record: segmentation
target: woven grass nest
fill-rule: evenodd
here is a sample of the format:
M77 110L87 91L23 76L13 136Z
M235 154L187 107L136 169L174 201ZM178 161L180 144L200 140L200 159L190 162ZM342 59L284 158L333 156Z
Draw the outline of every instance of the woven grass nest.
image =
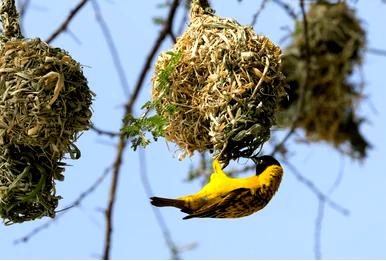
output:
M32 39L26 39L21 36L15 4L13 0L4 0L0 8L3 27L3 34L0 39L0 216L6 224L12 224L47 216L53 217L60 197L55 194L55 180L63 180L64 165L61 161L68 152L72 159L80 158L80 152L74 144L81 132L89 128L92 113L90 108L93 95L88 86L80 65L65 51L59 48L54 48L38 38Z
M307 84L306 81L306 43L303 28L302 21L297 22L296 31L293 37L293 42L285 51L283 57L283 71L290 86L289 94L290 104L284 104L284 111L277 117L282 126L291 126L296 115L300 116L295 123L295 127L304 129L308 141L326 141L354 158L362 159L366 157L366 153L370 145L360 132L360 126L363 120L357 116L356 111L359 102L362 97L359 85L350 82L349 78L355 66L360 65L362 61L362 54L365 44L365 33L353 11L343 2L334 4L323 1L319 1L310 5L307 15L308 29L308 41L310 53ZM304 86L304 100L302 108L298 112L302 86Z
M170 51L162 53L156 62L153 80L152 99L158 104L156 108L158 113L166 118L167 122L165 134L166 139L175 143L182 149L184 155L191 155L195 150L200 152L208 150L213 153L213 157L227 163L231 159L251 156L259 146L269 139L271 127L275 120L274 116L279 98L286 95L284 90L285 82L280 63L281 50L266 37L256 35L251 27L242 26L233 20L216 16L207 8L200 7L200 1L193 1L189 26Z

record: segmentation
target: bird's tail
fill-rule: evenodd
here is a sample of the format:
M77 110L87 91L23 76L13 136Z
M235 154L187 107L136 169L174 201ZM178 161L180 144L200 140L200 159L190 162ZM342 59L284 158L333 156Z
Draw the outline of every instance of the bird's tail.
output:
M155 206L160 207L170 206L179 208L181 209L185 208L185 201L183 200L173 199L157 197L152 197L150 198L151 202L150 203Z

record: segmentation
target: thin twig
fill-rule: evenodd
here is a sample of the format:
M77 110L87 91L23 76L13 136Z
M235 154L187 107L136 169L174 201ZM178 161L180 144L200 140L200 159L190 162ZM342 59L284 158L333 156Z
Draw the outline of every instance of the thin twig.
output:
M308 188L320 199L325 200L326 203L333 209L345 216L348 216L350 212L349 211L349 210L340 205L333 201L318 188L312 181L308 179L300 173L294 165L289 162L290 161L283 160L283 162L287 167L291 169L291 172L297 179L299 181L305 185Z
M343 178L344 170L344 157L342 154L341 159L341 164L336 178L334 182L328 191L328 194L331 195L339 186Z
M111 171L111 167L107 167L104 171L102 175L86 190L80 194L76 200L75 200L68 206L56 212L61 212L65 211L74 207L80 206L81 202L88 196L94 192L104 180L110 172Z
M111 137L112 138L120 136L120 133L116 132L109 131L103 130L99 128L94 125L92 125L91 124L90 129L94 131L99 135L102 135Z
M297 16L295 12L289 4L285 3L281 0L271 0L275 3L284 9L284 10L292 19L297 20Z
M295 132L296 128L294 124L293 124L290 129L284 137L279 143L275 145L270 155L274 156L277 152L282 151L282 149L284 146L284 145L288 140Z
M117 73L121 84L121 86L126 96L130 95L129 94L129 90L130 90L128 82L119 54L115 44L113 40L113 37L111 33L107 24L103 18L100 8L97 2L97 0L93 0L92 3L97 22L99 24L107 44Z
M119 178L120 170L121 169L124 150L127 144L127 141L123 135L121 135L117 148L117 154L113 164L113 169L111 185L110 190L107 207L105 211L106 224L105 237L105 241L103 257L104 260L110 259L111 244L111 240L113 227L112 223L113 221L113 216L112 216L116 200L117 188Z
M49 43L50 43L56 38L63 32L66 31L68 26L75 16L82 8L88 1L89 0L81 0L70 12L67 17L57 29L47 38L46 42Z
M177 29L177 35L181 35L183 32L188 22L189 14L189 8L185 7L184 10L184 12L181 20Z
M383 56L386 56L386 50L375 48L368 48L367 51L371 54Z
M128 142L124 134L121 134L117 147L117 154L113 164L113 168L112 179L108 202L107 208L105 212L106 221L105 240L103 254L103 259L110 259L111 245L112 231L113 227L112 223L114 206L116 199L117 186L121 167L124 150ZM135 86L134 91L132 95L125 106L125 111L124 116L130 114L131 114L133 106L135 103L142 88L145 79L151 66L153 60L161 45L171 30L176 11L179 4L179 0L174 0L169 10L168 17L165 24L163 29L156 40L154 45L147 57L144 67L143 67L138 80ZM124 117L122 127L126 127L129 121Z
M252 27L256 25L257 21L258 18L261 13L264 9L266 5L269 0L262 0L262 1L259 7L255 13L254 14L252 18L252 21L250 25L252 26Z
M20 4L19 11L19 16L21 20L24 16L25 16L29 6L31 2L31 0L25 0Z
M177 8L181 0L173 0L169 10L168 16L164 24L163 28L160 32L158 38L157 38L153 47L147 57L136 85L135 86L134 91L132 95L131 101L127 105L127 110L131 110L130 108L133 106L142 87L144 81L151 66L152 62L160 47L162 43L172 29L174 19Z
M325 207L325 203L326 203L324 199L319 198L318 207L317 216L315 220L315 226L314 245L314 251L315 259L319 260L322 259L321 244L321 240L322 224L324 216Z
M29 233L22 237L13 241L14 244L25 243L26 243L32 238L44 230L48 228L55 222L59 220L59 218L60 218L65 215L66 212L62 212L64 213L60 213L53 219L49 220L42 224L43 225L38 226L29 232Z
M159 209L154 207L152 207L152 209L158 224L162 232L163 236L170 251L171 255L171 259L174 260L181 259L180 256L179 249L174 242L171 236L170 230L169 229ZM141 148L139 151L139 161L141 180L146 193L147 197L150 197L154 195L148 177L147 172L147 168L145 151Z
M18 239L14 240L14 244L22 243L26 243L27 242L33 237L37 234L46 229L53 223L63 216L70 211L65 211L67 210L80 205L82 201L96 190L101 184L107 176L112 168L108 167L104 171L100 177L86 190L79 195L78 198L68 205L68 206L61 210L57 211L58 215L53 219L49 220L41 225L35 228L30 232L24 236Z
M301 116L305 101L305 90L308 85L310 73L311 55L309 43L308 24L305 8L304 0L300 0L300 6L302 14L303 22L303 30L305 45L305 73L304 82L299 87L299 97L296 110L295 117L290 128L287 133L284 137L282 141L277 144L270 155L274 155L281 150L285 143L295 132L296 128L296 124Z

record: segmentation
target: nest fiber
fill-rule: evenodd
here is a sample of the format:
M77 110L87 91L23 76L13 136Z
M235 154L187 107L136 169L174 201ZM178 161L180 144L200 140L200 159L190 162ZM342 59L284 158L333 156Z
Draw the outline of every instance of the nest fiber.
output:
M31 220L45 216L54 217L56 208L60 197L55 195L55 186L54 179L63 180L62 172L64 171L63 164L53 160L40 149L33 149L23 146L0 146L0 217L2 217L7 225Z
M285 126L292 126L294 117L298 116L295 126L304 129L309 141L327 141L339 149L343 149L351 156L355 158L364 158L369 145L358 129L363 120L357 117L356 108L361 96L361 89L352 83L348 79L355 66L360 64L362 60L362 54L365 43L365 33L354 13L344 2L332 4L322 0L312 4L307 14L308 32L308 42L310 54L308 68L306 60L306 40L302 20L297 23L296 32L293 37L293 43L285 50L283 58L283 71L291 88L289 92L290 104L284 104L285 111L279 116L279 122ZM298 106L303 98L303 105Z
M66 52L59 48L54 48L39 39L24 39L20 30L19 19L14 0L2 0L0 7L0 13L3 30L0 39L0 216L6 224L20 223L45 216L54 217L59 198L55 192L55 180L63 180L64 165L61 161L65 154L69 153L71 158L76 159L80 157L80 152L74 143L82 131L89 128L91 115L91 105L93 94L89 89L80 65Z
M279 98L285 94L284 88L285 80L280 67L280 60L281 50L266 37L256 35L251 27L242 26L233 20L216 16L197 5L197 1L193 1L190 24L182 36L178 38L176 43L170 51L162 53L156 62L153 83L152 99L157 105L157 112L168 120L165 132L166 139L175 143L181 148L186 155L190 155L196 150L201 152L207 150L213 152L213 156L224 162L241 157L251 156L270 136L270 128L274 122L274 116Z
M26 40L22 39L15 39L3 43L0 48L0 144L15 144L41 148L57 156L65 153L74 151L73 142L77 137L78 133L88 128L91 115L90 107L92 98L92 94L87 85L87 81L83 74L79 64L75 61L64 51L58 48L53 48L39 39Z

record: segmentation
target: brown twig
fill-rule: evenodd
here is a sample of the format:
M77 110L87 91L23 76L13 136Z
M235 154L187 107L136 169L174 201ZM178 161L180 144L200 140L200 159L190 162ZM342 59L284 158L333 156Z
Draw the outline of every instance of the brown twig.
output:
M174 19L177 8L181 0L173 0L173 1L170 7L168 16L164 24L163 28L160 32L158 37L153 47L147 57L136 85L135 86L134 91L132 95L131 102L127 103L126 108L127 111L131 111L131 108L136 100L148 72L151 66L152 62L160 47L162 43L172 29Z
M112 217L113 212L116 199L117 186L118 184L120 169L121 168L124 151L127 144L127 140L121 134L117 149L117 154L113 164L113 168L111 186L108 200L108 204L105 212L106 224L105 237L105 241L103 257L104 260L110 259L111 244L111 240L113 227L112 222L113 222Z
M50 43L56 38L63 32L66 31L68 26L75 16L82 8L88 1L89 0L81 0L70 12L67 17L57 29L47 38L46 42L49 43Z
M113 164L113 172L111 185L107 208L105 212L106 221L105 240L103 255L103 259L109 259L111 250L111 241L113 225L112 224L112 218L116 197L117 187L120 171L122 165L122 161L124 150L128 142L124 134L121 134L117 147L117 154ZM161 45L171 30L176 11L180 1L178 0L174 0L169 10L168 17L161 32L156 40L154 45L147 57L144 67L143 67L138 80L135 86L134 91L132 95L125 106L125 115L131 114L133 106L135 103L142 88L145 79L151 66L153 60ZM123 127L127 127L128 122L124 116Z
M289 4L285 3L281 0L273 0L274 4L275 3L284 9L285 12L286 10L286 12L292 19L297 20L297 16L294 10L293 10Z
M68 205L68 206L61 210L57 211L58 215L53 219L48 221L37 227L30 232L24 236L18 239L14 240L14 244L23 243L25 243L29 241L34 236L50 226L53 223L65 215L69 211L65 211L74 207L80 206L81 202L87 197L95 191L102 183L109 173L111 169L110 167L107 167L100 177L86 190L79 195L78 198Z
M289 130L281 142L276 145L270 155L275 155L279 151L280 151L289 138L295 133L297 121L300 119L304 105L305 101L305 90L308 84L310 71L311 55L309 43L308 24L305 8L304 0L300 0L300 6L302 14L303 24L303 29L305 44L305 76L303 84L299 88L299 97L296 110L295 116L291 126Z
M252 21L250 25L252 26L252 27L256 25L257 21L258 18L261 13L264 9L266 5L269 0L263 0L260 5L256 12L254 14L252 18Z
M20 19L22 19L25 15L31 2L31 0L25 0L20 4L19 13Z
M130 90L129 86L124 69L121 62L119 54L110 31L103 17L98 4L97 1L92 1L93 6L96 19L101 29L108 46L114 65L120 81L123 90L126 95L129 95L129 90Z
M116 132L109 131L103 130L99 128L98 129L95 125L91 125L90 128L91 130L95 131L98 135L102 135L111 137L112 138L120 136L120 133Z
M170 251L172 260L177 260L181 259L180 256L180 251L172 239L170 231L159 209L155 207L152 207L152 209L158 224L162 232L163 236ZM146 156L144 150L140 149L139 152L139 161L141 180L146 193L147 197L150 197L154 195L148 178L146 165Z
M181 20L177 29L177 35L181 35L183 32L188 22L189 16L189 8L186 6L185 6L183 15Z
M369 48L366 50L370 53L375 55L386 56L386 50L375 48Z
M322 259L321 244L321 240L322 224L324 216L325 207L325 203L326 203L324 199L319 198L318 207L317 216L315 220L315 225L314 244L314 251L315 259L319 260Z
M323 193L312 181L308 179L299 172L295 166L288 161L284 160L281 161L284 163L290 170L291 168L291 173L296 177L298 181L302 183L313 192L316 196L318 198L325 201L327 205L328 205L333 209L345 216L348 216L350 212L349 211L349 210L341 206L329 198L329 196Z

